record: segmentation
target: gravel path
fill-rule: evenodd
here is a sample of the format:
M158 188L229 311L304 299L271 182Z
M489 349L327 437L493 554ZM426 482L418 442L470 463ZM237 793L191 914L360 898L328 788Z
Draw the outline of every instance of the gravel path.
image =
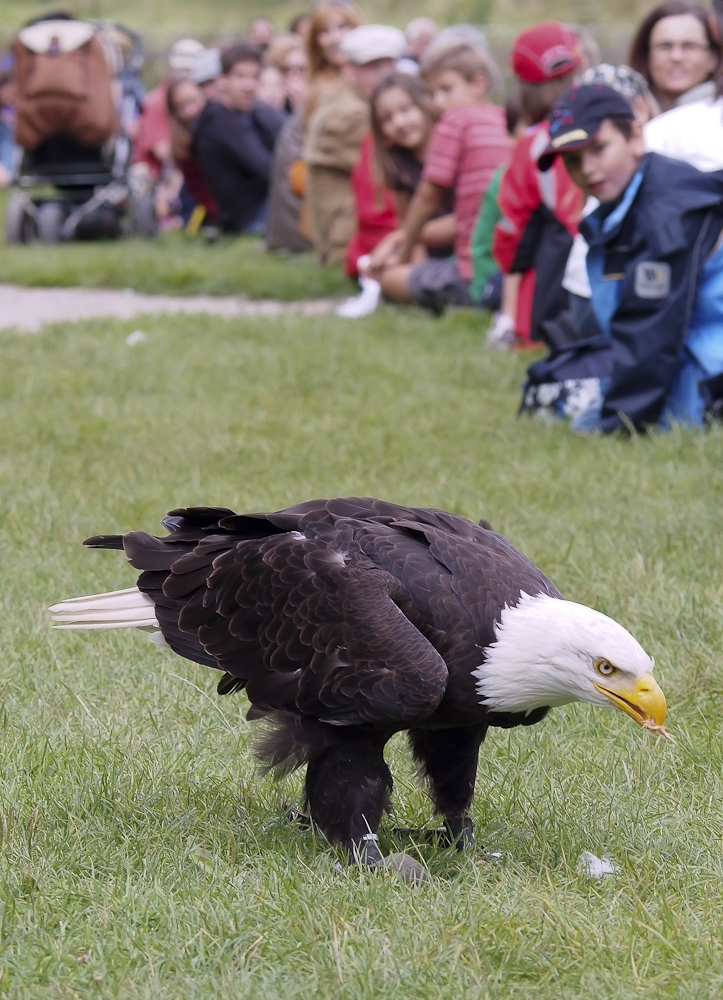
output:
M271 300L248 300L241 297L224 297L202 296L177 297L135 293L132 289L124 290L77 288L29 288L0 284L0 329L14 329L21 332L37 332L44 324L107 317L130 319L138 315L183 313L188 314L209 313L227 318L282 315L293 314L311 316L330 312L337 303L332 299L312 300L284 303Z

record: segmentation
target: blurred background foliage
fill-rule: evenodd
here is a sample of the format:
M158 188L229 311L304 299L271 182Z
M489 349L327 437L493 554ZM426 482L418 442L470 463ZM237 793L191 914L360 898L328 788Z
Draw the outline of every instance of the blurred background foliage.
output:
M270 16L280 28L305 9L304 0L247 0L242 4L235 0L139 0L60 0L56 3L39 0L4 0L0 7L0 25L10 27L52 9L63 9L80 17L124 19L139 26L181 28L185 27L226 32L242 30L249 20L258 15ZM424 13L445 24L461 21L490 24L526 24L551 18L559 18L579 23L634 24L643 12L655 5L648 0L608 0L604 5L597 0L427 0L423 6L413 0L364 0L359 5L370 20L403 24L410 19Z
M269 16L280 29L286 28L292 18L311 5L303 0L247 0L242 4L235 0L107 0L1 0L0 5L0 49L7 47L14 31L28 19L59 8L82 18L119 20L142 33L147 50L146 83L153 85L163 70L162 58L172 42L181 37L192 35L207 44L229 40L243 34L252 18L259 15ZM574 24L588 26L599 45L604 58L613 61L624 60L632 30L644 12L654 6L653 0L608 0L604 5L597 0L427 0L423 7L413 0L362 0L359 4L367 20L395 24L402 27L413 17L423 14L431 16L441 25L462 22L484 25L490 44L502 67L506 68L510 44L517 30L536 21L558 18Z

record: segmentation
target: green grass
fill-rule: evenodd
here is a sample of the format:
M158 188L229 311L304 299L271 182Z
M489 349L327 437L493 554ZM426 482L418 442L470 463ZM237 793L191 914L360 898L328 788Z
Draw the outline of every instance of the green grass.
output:
M479 317L462 313L436 322L414 311L383 309L369 321L343 324L330 318L226 322L199 317L59 326L35 335L2 334L0 378L1 728L3 769L0 787L0 995L19 1000L84 998L403 1000L716 997L723 991L721 602L723 433L675 433L646 440L576 439L566 429L513 419L526 357L484 354ZM647 735L622 714L579 705L556 710L539 727L491 733L481 756L474 812L480 846L466 858L420 848L433 880L416 889L392 877L335 867L338 854L284 820L284 803L299 801L301 776L276 784L253 771L243 695L217 699L214 673L155 649L142 635L50 633L45 607L63 597L132 585L135 576L119 553L86 551L79 544L88 533L157 528L160 515L177 504L214 503L250 510L277 508L309 497L356 492L487 517L545 570L567 595L621 619L656 657L675 745ZM389 827L434 822L401 740L388 748L395 779L394 816L385 823L383 847L393 849ZM602 884L580 875L576 861L584 849L611 854L622 870ZM124 339L139 324L149 337L131 349Z
M0 281L28 286L76 286L130 288L142 292L178 295L199 294L223 295L240 294L253 298L272 298L286 301L351 293L355 289L339 267L322 268L316 265L311 252L290 259L266 252L258 239L227 237L209 245L200 237L191 239L178 232L163 234L153 240L137 238L91 243L75 242L53 246L38 244L8 246L0 241ZM0 196L0 215L4 221L4 198Z

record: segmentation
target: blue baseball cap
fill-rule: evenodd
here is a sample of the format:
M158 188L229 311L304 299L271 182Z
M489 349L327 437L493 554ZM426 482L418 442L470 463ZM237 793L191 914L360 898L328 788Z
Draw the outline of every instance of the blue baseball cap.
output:
M550 168L558 154L582 149L590 143L605 119L618 118L634 119L635 115L629 102L613 88L599 83L572 86L557 99L548 116L550 142L537 161L538 169L543 173Z

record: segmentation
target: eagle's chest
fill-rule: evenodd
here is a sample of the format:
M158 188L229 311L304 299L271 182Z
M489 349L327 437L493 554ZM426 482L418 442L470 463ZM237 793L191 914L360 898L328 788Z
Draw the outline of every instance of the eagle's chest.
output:
M447 685L443 699L428 721L432 727L439 726L469 727L486 723L489 715L488 709L480 702L480 697L475 686L475 678L468 668L451 666Z

